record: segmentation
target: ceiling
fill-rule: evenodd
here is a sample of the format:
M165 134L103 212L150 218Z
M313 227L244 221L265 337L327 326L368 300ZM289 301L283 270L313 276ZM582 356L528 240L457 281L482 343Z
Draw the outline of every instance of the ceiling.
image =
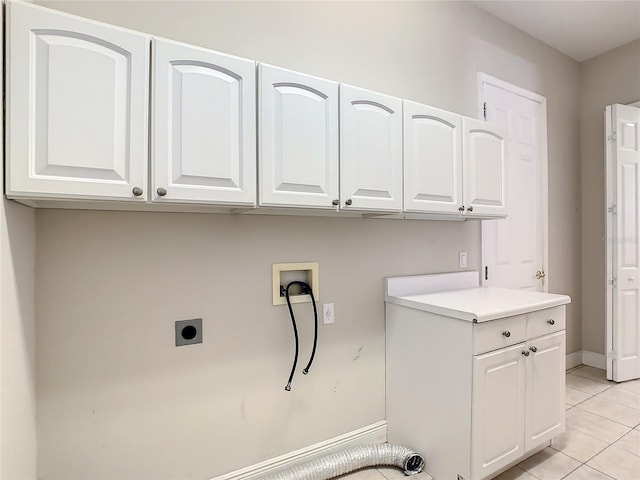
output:
M559 0L555 1L538 0L502 1L491 1L479 0L472 3L476 6L497 17L562 52L580 62L640 38L640 0L578 1Z

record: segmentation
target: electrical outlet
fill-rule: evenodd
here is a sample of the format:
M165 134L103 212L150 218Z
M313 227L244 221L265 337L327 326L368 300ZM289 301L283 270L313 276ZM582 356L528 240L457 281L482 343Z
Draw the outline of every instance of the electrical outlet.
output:
M468 265L467 260L467 252L463 251L462 251L460 252L459 253L459 267L462 268L467 268Z
M335 322L334 313L334 304L332 303L325 303L327 304L323 304L323 324L332 324Z

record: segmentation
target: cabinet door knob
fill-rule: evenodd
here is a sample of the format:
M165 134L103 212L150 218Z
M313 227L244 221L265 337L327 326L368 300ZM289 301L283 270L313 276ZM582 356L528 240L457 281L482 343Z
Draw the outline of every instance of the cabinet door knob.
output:
M511 334L510 331L506 330L508 331L504 331L503 330L502 335L508 338L512 335Z
M527 350L524 350L521 352L523 356L528 357L530 354L531 353Z
M157 192L158 196L163 197L167 195L167 190L165 188L159 187L157 190Z
M531 352L536 353L537 351L537 347L533 346L532 346L529 348Z
M547 320L547 322L549 325L553 325L555 324L555 320L554 319L551 319Z
M352 201L351 199L347 199L345 202L345 205L349 206L352 205Z
M465 207L464 206L463 204L462 206L461 206L458 208L459 212L464 212Z
M334 199L332 202L332 205L337 206L339 205L339 201L338 199Z
M143 194L143 190L139 187L134 187L132 190L133 195L138 197L142 195Z
M467 208L468 213L469 212L473 212L473 206L471 206Z

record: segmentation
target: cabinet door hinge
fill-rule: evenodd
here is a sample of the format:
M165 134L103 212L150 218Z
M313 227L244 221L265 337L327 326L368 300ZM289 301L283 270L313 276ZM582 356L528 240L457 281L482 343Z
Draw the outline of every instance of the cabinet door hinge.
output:
M614 132L607 136L607 140L615 142L617 138L616 132Z
M617 215L617 205L613 205L608 208L608 212L614 215Z
M487 104L485 101L483 104L483 117L486 122L487 119Z
M616 279L615 277L613 278L608 281L608 285L612 287L615 287L616 285Z

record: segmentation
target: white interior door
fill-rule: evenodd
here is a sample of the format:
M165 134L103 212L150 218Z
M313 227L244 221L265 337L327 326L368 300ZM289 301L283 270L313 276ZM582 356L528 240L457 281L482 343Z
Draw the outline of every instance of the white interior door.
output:
M607 298L607 377L615 381L623 381L640 377L640 187L640 108L622 105L613 105L606 108L607 148L607 266L609 284Z
M546 98L481 73L480 78L480 97L482 109L486 114L486 120L504 129L507 134L507 173L506 202L508 210L508 218L482 222L482 243L483 285L523 289L534 291L546 291L545 272L547 245L547 219L546 195L547 187Z

